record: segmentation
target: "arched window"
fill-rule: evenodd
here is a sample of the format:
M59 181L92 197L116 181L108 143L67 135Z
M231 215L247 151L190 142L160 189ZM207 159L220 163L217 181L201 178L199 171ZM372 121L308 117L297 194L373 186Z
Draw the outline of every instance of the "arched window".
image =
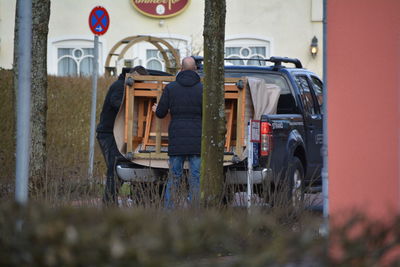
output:
M73 48L75 49L69 48L58 48L58 57L57 59L58 63L57 74L60 76L88 76L92 74L93 66L93 55L94 53L93 48Z
M158 50L154 49L147 49L146 52L146 67L149 69L159 70L163 70L163 59L161 55Z
M262 38L256 37L252 37L239 36L235 37L229 38L225 41L225 58L239 59L237 60L228 60L228 62L233 65L265 65L265 61L261 61L257 59L262 59L269 58L271 53L271 45L269 40Z
M71 38L69 39L65 38L51 42L52 46L49 52L49 73L61 76L88 76L92 75L94 54L94 44L92 38ZM102 43L99 41L99 74L103 74L102 53Z
M160 51L156 49L146 49L146 68L158 70L165 71L165 62L163 57ZM167 51L167 55L170 60L173 60L173 56L171 52ZM180 50L179 49L175 49L178 54L180 54ZM186 55L180 55L181 58Z

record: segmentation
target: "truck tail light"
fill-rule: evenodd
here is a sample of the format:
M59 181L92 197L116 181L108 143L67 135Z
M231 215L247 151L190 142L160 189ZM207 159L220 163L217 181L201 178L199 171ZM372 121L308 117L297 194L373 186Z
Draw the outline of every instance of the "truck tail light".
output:
M260 155L263 156L267 156L270 154L272 147L272 127L270 123L266 122L261 122L261 144Z

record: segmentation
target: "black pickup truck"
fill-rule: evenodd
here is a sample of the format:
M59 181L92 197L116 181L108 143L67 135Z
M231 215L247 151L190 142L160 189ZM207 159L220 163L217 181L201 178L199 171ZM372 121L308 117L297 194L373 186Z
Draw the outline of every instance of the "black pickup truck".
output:
M256 148L253 176L253 183L260 188L259 192L263 192L263 187L268 184L274 187L284 181L289 187L288 193L292 199L302 197L305 190L319 190L321 183L321 177L322 159L321 150L323 139L322 91L323 87L321 80L315 73L303 68L301 62L297 59L282 57L271 57L270 59L254 60L261 66L242 66L246 59L227 59L231 65L225 65L225 77L255 77L264 79L266 83L278 85L281 90L278 101L276 114L270 115L261 115L261 142ZM245 185L247 180L247 162L242 162L227 169L227 182L232 184ZM197 58L198 66L201 73L201 58ZM286 67L287 63L292 66Z
M322 111L322 83L315 73L303 68L301 62L296 59L277 57L272 57L268 59L252 60L252 63L258 62L259 66L245 65L249 59L226 59L225 76L234 78L251 77L263 79L265 83L281 88L277 98L276 114L262 115L260 121L260 142L255 147L252 182L254 186L264 193L267 185L275 188L283 182L288 185L288 192L291 199L295 196L302 197L304 191L310 184L317 185L321 183L321 173L322 161L321 150L323 138L322 127L323 116ZM123 161L116 164L116 172L119 178L132 183L155 180L164 175L169 169L148 168ZM226 183L241 191L240 187L246 187L248 171L246 158L236 159L233 155L231 164L225 167L226 173ZM196 58L199 74L202 75L202 58ZM153 177L150 180L145 177Z

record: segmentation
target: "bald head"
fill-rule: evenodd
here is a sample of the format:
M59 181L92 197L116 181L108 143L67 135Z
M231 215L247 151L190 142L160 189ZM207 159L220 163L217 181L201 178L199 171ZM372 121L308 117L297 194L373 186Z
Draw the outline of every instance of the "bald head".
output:
M197 69L195 61L192 57L185 57L184 59L183 57L182 64L182 71L189 70L195 71Z

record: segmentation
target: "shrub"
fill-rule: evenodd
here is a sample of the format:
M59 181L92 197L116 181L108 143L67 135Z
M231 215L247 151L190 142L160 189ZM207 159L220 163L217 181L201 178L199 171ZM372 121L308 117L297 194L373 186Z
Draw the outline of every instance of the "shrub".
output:
M90 125L91 95L92 94L91 79L83 77L59 77L49 76L48 81L47 154L48 158L47 165L47 200L52 195L58 195L58 191L65 191L65 187L87 180ZM15 107L13 83L13 72L8 70L0 70L0 98L3 102L0 108L1 119L0 130L0 157L1 165L0 180L2 196L11 195L15 174L15 144L14 140L15 126ZM99 147L96 142L94 162L94 177L97 182L102 182L105 171L105 164ZM113 78L107 78L101 77L98 82L97 107L97 122L108 86L113 82Z
M2 186L1 195L4 195L7 191L6 181L9 182L14 175L13 174L15 170L15 162L14 158L15 148L15 140L14 138L15 126L14 122L16 113L14 109L15 101L13 85L13 75L12 71L0 69L0 97L1 101L0 110L0 162L1 166L0 179Z

